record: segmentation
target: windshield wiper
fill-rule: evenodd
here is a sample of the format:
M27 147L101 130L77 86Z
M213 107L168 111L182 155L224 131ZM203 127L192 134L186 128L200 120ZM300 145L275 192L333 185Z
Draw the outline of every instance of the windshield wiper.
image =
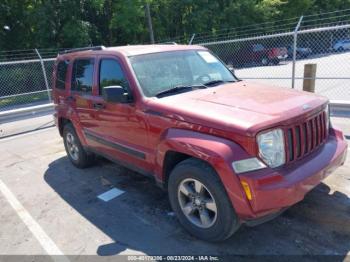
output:
M209 82L202 84L205 86L210 86L214 85L219 84L230 82L236 82L233 80L226 81L222 80L212 80L214 81L209 81Z
M176 93L183 91L197 89L203 89L208 88L204 85L179 85L160 92L155 95L157 98L162 97L169 94Z

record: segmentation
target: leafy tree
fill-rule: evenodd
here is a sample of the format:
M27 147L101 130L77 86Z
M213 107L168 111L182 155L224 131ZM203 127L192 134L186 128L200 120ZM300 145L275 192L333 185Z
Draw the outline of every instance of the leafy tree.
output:
M0 4L1 15L0 20L0 50L6 50L36 48L74 47L103 44L109 46L142 43L149 43L149 36L145 8L146 1L150 4L155 37L156 41L178 37L183 41L187 41L193 33L199 34L205 32L215 35L225 34L224 28L236 28L253 24L257 24L254 29L265 30L262 23L278 20L298 17L304 14L315 14L333 10L350 8L350 0L2 0ZM237 30L237 34L243 34L248 31L246 27ZM334 21L335 17L328 21ZM296 20L291 20L292 24ZM3 26L7 26L5 31Z
M110 24L110 28L112 32L112 38L113 42L123 44L134 44L144 40L147 35L146 23L145 16L144 5L144 1L140 0L120 0L115 2L113 6L113 13Z

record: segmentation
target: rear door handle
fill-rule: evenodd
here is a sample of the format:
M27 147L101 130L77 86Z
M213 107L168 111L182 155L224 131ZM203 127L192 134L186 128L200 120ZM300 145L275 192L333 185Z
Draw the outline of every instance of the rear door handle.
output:
M106 106L102 103L93 103L93 108L100 110L100 109L104 109L105 107Z

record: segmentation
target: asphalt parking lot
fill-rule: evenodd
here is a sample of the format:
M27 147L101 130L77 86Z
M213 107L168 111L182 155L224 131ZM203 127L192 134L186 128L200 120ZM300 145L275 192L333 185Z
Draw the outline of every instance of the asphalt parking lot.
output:
M166 194L158 188L152 180L100 158L95 166L84 170L80 170L72 166L66 156L61 138L55 128L49 128L39 131L0 140L0 225L0 255L40 255L51 254L108 256L119 254L177 255L181 254L202 255L228 255L232 254L245 255L337 255L342 260L350 251L350 157L345 164L306 196L305 200L290 208L279 217L269 222L253 228L243 227L230 239L221 243L209 243L198 240L187 234L177 221L170 209ZM116 188L125 192L106 203L97 197L112 188ZM341 119L334 119L335 122L344 123Z

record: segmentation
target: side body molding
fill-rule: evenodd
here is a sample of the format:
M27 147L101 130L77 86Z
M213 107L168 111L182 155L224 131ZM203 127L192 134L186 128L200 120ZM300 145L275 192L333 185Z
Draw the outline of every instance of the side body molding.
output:
M233 161L250 157L239 145L232 141L211 135L188 130L170 128L166 131L162 137L157 149L155 175L157 180L163 182L165 181L165 175L163 171L163 164L167 151L174 151L192 156L207 162L215 169L221 180L232 203L236 211L240 216L241 218L250 217L253 215L251 207L243 191L239 178L234 172L231 165Z

